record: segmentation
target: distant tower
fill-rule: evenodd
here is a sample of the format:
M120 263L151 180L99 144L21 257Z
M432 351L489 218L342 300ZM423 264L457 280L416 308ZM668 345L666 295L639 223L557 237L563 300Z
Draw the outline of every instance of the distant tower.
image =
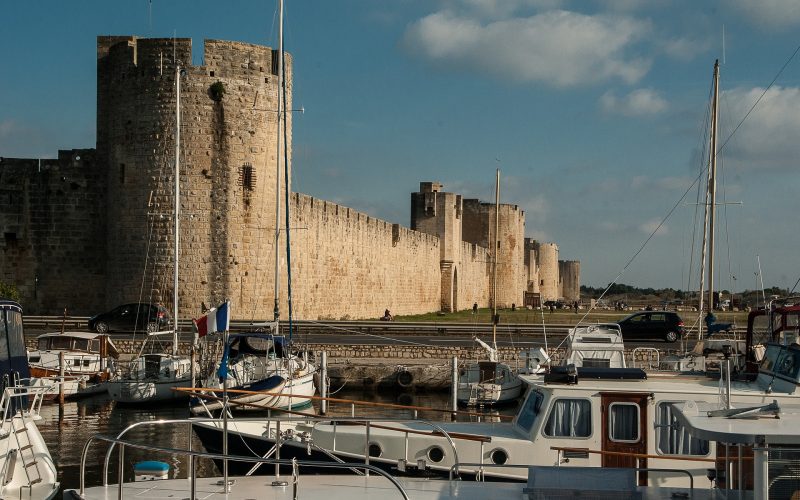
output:
M229 297L243 314L254 312L258 318L272 317L273 235L275 224L275 175L278 157L277 143L277 56L269 47L228 41L206 40L202 66L192 66L192 40L102 36L97 39L97 162L108 169L108 221L108 259L107 306L137 300L171 302L173 241L172 222L175 122L175 66L186 70L182 82L181 179L182 234L179 297L182 315L199 315L201 302L214 304ZM291 110L291 59L287 57L287 95ZM288 119L289 143L287 150L291 151L291 123Z
M571 301L580 300L580 261L559 261L559 271L562 290L561 296L566 300Z
M524 262L527 273L527 292L538 293L540 292L539 276L539 264L537 256L538 250L538 245L537 241L530 238L525 238L524 242L525 246L525 262Z
M539 278L539 289L542 301L552 300L556 300L560 298L559 282L558 247L555 243L539 243L538 248Z
M420 192L411 194L411 229L438 236L440 240L441 294L441 311L456 311L472 305L459 303L459 286L458 263L461 257L462 227L461 221L462 215L462 199L461 195L441 191L443 186L437 182L420 182Z

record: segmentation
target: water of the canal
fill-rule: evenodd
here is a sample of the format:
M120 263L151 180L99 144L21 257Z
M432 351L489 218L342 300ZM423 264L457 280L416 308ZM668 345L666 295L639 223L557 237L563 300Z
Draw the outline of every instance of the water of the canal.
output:
M49 448L58 471L58 477L63 488L79 488L81 454L84 446L89 438L98 434L114 436L133 423L163 419L180 419L188 417L189 413L185 404L136 407L117 405L106 396L96 396L91 398L67 403L62 407L56 404L42 406L39 428ZM429 408L448 408L449 396L443 393L407 393L351 391L334 395L338 398L410 405ZM130 437L140 442L166 447L185 449L189 438L188 426L145 426ZM143 460L159 460L171 465L170 477L186 477L186 457L155 454L147 451L129 449L125 451L126 480L133 479L133 464ZM102 484L103 463L107 447L106 443L98 442L89 449L86 468L86 486L93 486ZM390 413L388 409L358 409L358 415L390 415L412 418L412 411ZM198 463L198 475L218 475L212 462L206 460ZM117 454L113 453L109 469L109 482L116 483ZM333 415L350 415L350 405L332 406L329 413ZM424 412L420 416L430 420L442 420L450 417L445 413ZM203 449L196 437L192 436L194 449ZM505 414L515 414L515 407L500 410Z

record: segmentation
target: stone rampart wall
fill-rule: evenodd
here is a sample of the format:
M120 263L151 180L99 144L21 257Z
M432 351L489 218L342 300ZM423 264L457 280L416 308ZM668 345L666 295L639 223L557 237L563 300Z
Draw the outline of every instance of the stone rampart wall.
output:
M104 303L105 253L105 191L98 186L104 186L105 170L96 162L94 150L59 151L59 158L46 160L25 160L0 157L0 281L16 286L22 297L26 313L30 314L53 313L68 309L69 314L83 315L95 311Z
M413 230L375 218L349 208L305 195L294 193L292 197L294 225L302 229L292 232L294 252L293 259L294 307L299 319L352 319L381 317L387 307L394 314L406 314L436 311L440 306L440 283L438 279L440 268L439 239L435 236Z

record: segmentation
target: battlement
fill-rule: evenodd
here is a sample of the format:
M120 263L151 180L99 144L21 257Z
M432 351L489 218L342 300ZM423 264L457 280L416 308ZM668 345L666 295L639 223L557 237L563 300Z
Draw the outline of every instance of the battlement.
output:
M178 64L182 67L204 73L213 78L251 77L261 75L278 75L278 53L270 47L254 44L224 40L208 39L204 41L202 65L197 66L193 65L192 38L142 38L135 36L97 36L97 54L98 62L105 62L117 67L125 68L136 67L141 75L150 76L163 73ZM285 52L287 81L291 81L292 56Z

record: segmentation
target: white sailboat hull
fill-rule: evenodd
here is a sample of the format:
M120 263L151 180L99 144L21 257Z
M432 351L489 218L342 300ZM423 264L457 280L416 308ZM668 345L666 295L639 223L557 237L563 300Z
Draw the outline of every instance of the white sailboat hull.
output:
M229 393L229 400L233 408L240 410L287 409L298 409L305 408L311 405L311 398L315 393L316 389L314 379L316 371L312 365L308 365L310 369L287 380L272 389L267 390L265 394L243 394ZM191 410L194 414L204 413L206 409L212 411L222 408L222 401L215 400L193 406ZM219 397L218 391L215 396Z

